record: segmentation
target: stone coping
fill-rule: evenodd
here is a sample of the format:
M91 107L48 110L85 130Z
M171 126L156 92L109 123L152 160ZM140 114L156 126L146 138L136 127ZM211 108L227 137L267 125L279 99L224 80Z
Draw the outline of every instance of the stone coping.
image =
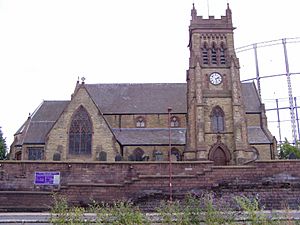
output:
M169 161L121 161L116 162L98 161L91 161L87 162L83 161L57 161L29 160L24 160L20 161L14 160L6 160L4 161L0 161L0 167L1 169L1 164L11 164L9 163L16 164L99 164L103 165L114 164L124 164L128 165L133 164L169 164ZM213 162L211 161L172 161L172 164L213 164Z

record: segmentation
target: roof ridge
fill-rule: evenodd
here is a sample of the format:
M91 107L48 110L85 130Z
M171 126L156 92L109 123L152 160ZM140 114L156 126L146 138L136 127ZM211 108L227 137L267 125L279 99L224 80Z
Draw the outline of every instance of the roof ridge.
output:
M168 83L162 83L164 82L158 83L154 83L150 82L152 83L100 83L86 84L84 84L88 86L97 85L172 85L176 84L184 85L188 84L184 82Z

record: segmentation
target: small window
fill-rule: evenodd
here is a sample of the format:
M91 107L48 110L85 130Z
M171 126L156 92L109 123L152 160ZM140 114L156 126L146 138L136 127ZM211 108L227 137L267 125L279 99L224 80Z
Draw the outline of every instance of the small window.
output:
M202 49L202 60L203 64L206 64L207 66L208 62L208 51L206 43L205 43Z
M223 132L224 130L224 113L222 109L218 106L217 105L214 109L213 107L212 114L212 128L213 132Z
M170 122L170 126L173 127L179 127L179 121L178 117L174 116L172 118L171 116Z
M226 61L225 50L223 42L221 45L220 52L220 64L224 65L225 63L226 65Z
M145 127L145 123L146 125L144 117L138 117L136 121L136 127L141 128Z
M31 147L29 148L28 149L28 159L31 160L42 160L43 158L43 147Z
M217 51L214 43L211 50L211 63L213 64L217 64Z

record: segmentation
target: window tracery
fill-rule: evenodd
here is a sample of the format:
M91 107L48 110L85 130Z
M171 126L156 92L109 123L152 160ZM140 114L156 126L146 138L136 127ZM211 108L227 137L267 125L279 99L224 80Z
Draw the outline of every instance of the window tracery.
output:
M205 41L202 46L200 50L201 50L201 56L202 64L207 65L226 65L226 47L224 42L222 41L220 41L220 43L215 42L209 43L209 44Z
M218 106L217 106L213 108L211 117L212 119L212 128L213 132L223 132L224 130L224 113L222 109Z
M90 119L90 117L86 109L82 106L80 106L77 110L73 116L69 132L69 153L74 154L91 154L92 130L92 123Z
M173 127L179 127L180 123L179 125L179 118L175 116L172 116L170 120L170 126Z
M138 128L142 128L146 126L145 118L143 117L138 117L136 120L136 127Z

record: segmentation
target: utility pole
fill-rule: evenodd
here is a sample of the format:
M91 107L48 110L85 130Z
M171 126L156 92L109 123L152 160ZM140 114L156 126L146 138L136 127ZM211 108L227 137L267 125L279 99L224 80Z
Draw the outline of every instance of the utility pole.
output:
M171 203L173 199L172 198L172 165L171 152L172 154L171 149L171 122L170 124L171 114L170 116L172 109L170 106L168 109L168 119L169 135L169 199Z

